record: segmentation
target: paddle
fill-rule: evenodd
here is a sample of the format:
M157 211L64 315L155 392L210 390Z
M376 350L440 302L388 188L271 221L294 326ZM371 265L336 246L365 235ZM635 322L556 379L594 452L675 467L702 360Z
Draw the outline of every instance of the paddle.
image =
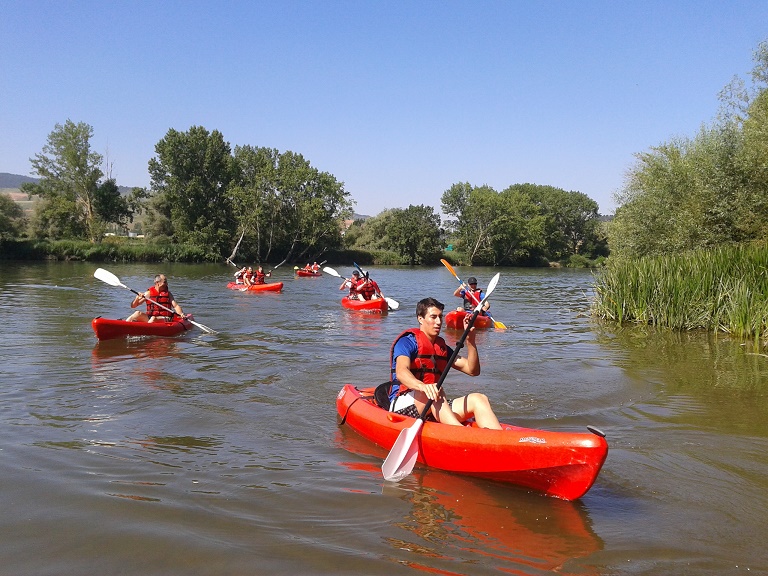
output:
M477 299L468 287L458 276L451 264L444 259L441 259L441 263L448 269L459 282L475 303ZM495 328L500 329L507 329L507 326L502 323L497 321L492 317L490 313L486 311L485 314L491 319L493 323Z
M411 427L402 430L382 466L383 475L385 480L397 482L410 474L418 457L419 450L417 438L427 414L433 403L431 398L426 404L419 417ZM450 358L437 383L438 390L440 389L449 371L453 365L484 303L493 291L498 283L500 275L498 272L489 283L486 295L474 310L470 317L469 322L460 339L457 343Z
M118 277L105 269L99 268L94 272L94 277L112 286L124 288L139 296L143 296L143 295L121 283ZM216 334L216 331L204 325L187 318L191 323L199 328L203 331L212 334ZM175 311L146 297L146 300L168 311L172 314L176 314Z
M384 298L388 305L390 309L395 310L399 309L399 302L391 298L387 297L383 297L383 295L380 291L377 292L379 296ZM357 269L367 280L369 277L368 273L363 270L356 262L352 262Z

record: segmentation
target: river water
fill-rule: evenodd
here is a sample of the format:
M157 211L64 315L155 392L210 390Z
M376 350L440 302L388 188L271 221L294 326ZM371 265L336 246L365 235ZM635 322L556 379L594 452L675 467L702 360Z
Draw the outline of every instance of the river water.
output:
M735 574L768 573L768 356L726 337L604 326L587 316L592 278L589 271L504 269L492 300L494 317L509 327L478 334L483 373L475 379L455 372L444 383L450 396L480 389L488 394L501 420L530 427L581 431L590 423L606 432L611 451L594 487L577 502L566 502L485 481L418 467L398 485L383 482L380 467L386 454L336 422L335 398L344 383L374 384L387 380L387 353L396 334L415 324L415 301L430 294L454 307L456 280L443 268L372 268L382 289L402 306L384 317L342 310L337 277L294 278L288 265L275 271L274 279L286 282L282 294L243 293L224 289L234 269L219 265L103 265L131 289L146 290L155 272L167 273L171 291L196 320L220 332L211 336L196 329L178 338L96 342L89 324L93 316L126 317L133 294L95 280L93 263L0 263L0 380L0 575L121 574L155 575L346 574ZM478 277L482 288L497 269L457 269ZM351 267L333 265L347 276Z

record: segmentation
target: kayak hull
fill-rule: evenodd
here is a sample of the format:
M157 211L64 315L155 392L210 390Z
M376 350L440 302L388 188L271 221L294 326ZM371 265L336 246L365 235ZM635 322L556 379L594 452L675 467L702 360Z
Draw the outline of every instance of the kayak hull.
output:
M146 336L151 336L172 337L191 329L193 325L188 319L169 322L130 322L120 319L109 319L97 317L92 320L92 328L97 339L102 340L106 340L129 337Z
M608 446L605 438L589 432L559 432L525 428L502 423L503 430L482 429L473 424L454 426L425 421L415 441L418 445L418 462L429 467L516 485L548 495L566 500L578 499L586 493L594 483L607 456ZM416 419L382 410L372 400L373 388L361 390L347 383L337 395L336 406L340 419L362 436L386 450L391 450L401 432L415 424Z
M309 270L299 269L295 271L297 276L300 277L318 277L322 276L322 272L316 272Z
M246 286L243 284L238 284L234 282L230 282L226 285L228 289L252 292L281 292L283 287L283 282L276 282Z
M448 312L444 320L446 327L457 330L464 330L464 316L471 316L471 312L467 312L462 310L453 310ZM487 316L478 315L473 325L477 329L490 329L493 325L492 320Z
M378 313L385 314L388 310L388 305L385 299L383 298L368 300L349 299L348 297L344 297L341 301L342 307L352 310L373 313Z

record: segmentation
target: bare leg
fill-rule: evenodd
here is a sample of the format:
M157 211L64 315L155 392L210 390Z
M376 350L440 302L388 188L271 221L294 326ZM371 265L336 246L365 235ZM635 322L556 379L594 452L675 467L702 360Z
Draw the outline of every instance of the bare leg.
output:
M471 393L469 395L455 399L452 404L452 409L461 421L465 420L473 415L479 427L500 430L501 426L497 418L490 405L487 396L481 393Z

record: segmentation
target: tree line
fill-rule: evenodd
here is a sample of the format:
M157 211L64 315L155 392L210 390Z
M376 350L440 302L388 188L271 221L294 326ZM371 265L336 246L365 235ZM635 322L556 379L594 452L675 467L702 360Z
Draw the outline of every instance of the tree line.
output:
M374 217L356 221L347 229L354 205L349 193L332 174L316 169L301 154L245 145L232 149L221 133L194 126L184 133L171 128L155 147L155 155L149 162L150 189L133 188L128 195L121 195L116 180L102 170L104 157L90 149L93 127L69 120L55 126L41 152L31 159L33 171L41 178L35 183L23 183L22 190L37 199L31 219L23 227L18 210L0 203L0 234L7 236L25 234L38 239L86 239L92 243L101 242L109 225L125 228L139 216L148 242L189 247L203 259L215 261L227 257L239 237L238 256L247 261L267 262L312 260L341 250L368 253L367 261L385 264L436 264L449 247L455 260L466 264L503 265L540 265L555 260L603 258L608 253L596 203L584 194L546 186L519 183L499 192L487 186L474 187L468 183L455 184L443 193L441 208L449 217L444 222L434 208L423 204L386 210Z

